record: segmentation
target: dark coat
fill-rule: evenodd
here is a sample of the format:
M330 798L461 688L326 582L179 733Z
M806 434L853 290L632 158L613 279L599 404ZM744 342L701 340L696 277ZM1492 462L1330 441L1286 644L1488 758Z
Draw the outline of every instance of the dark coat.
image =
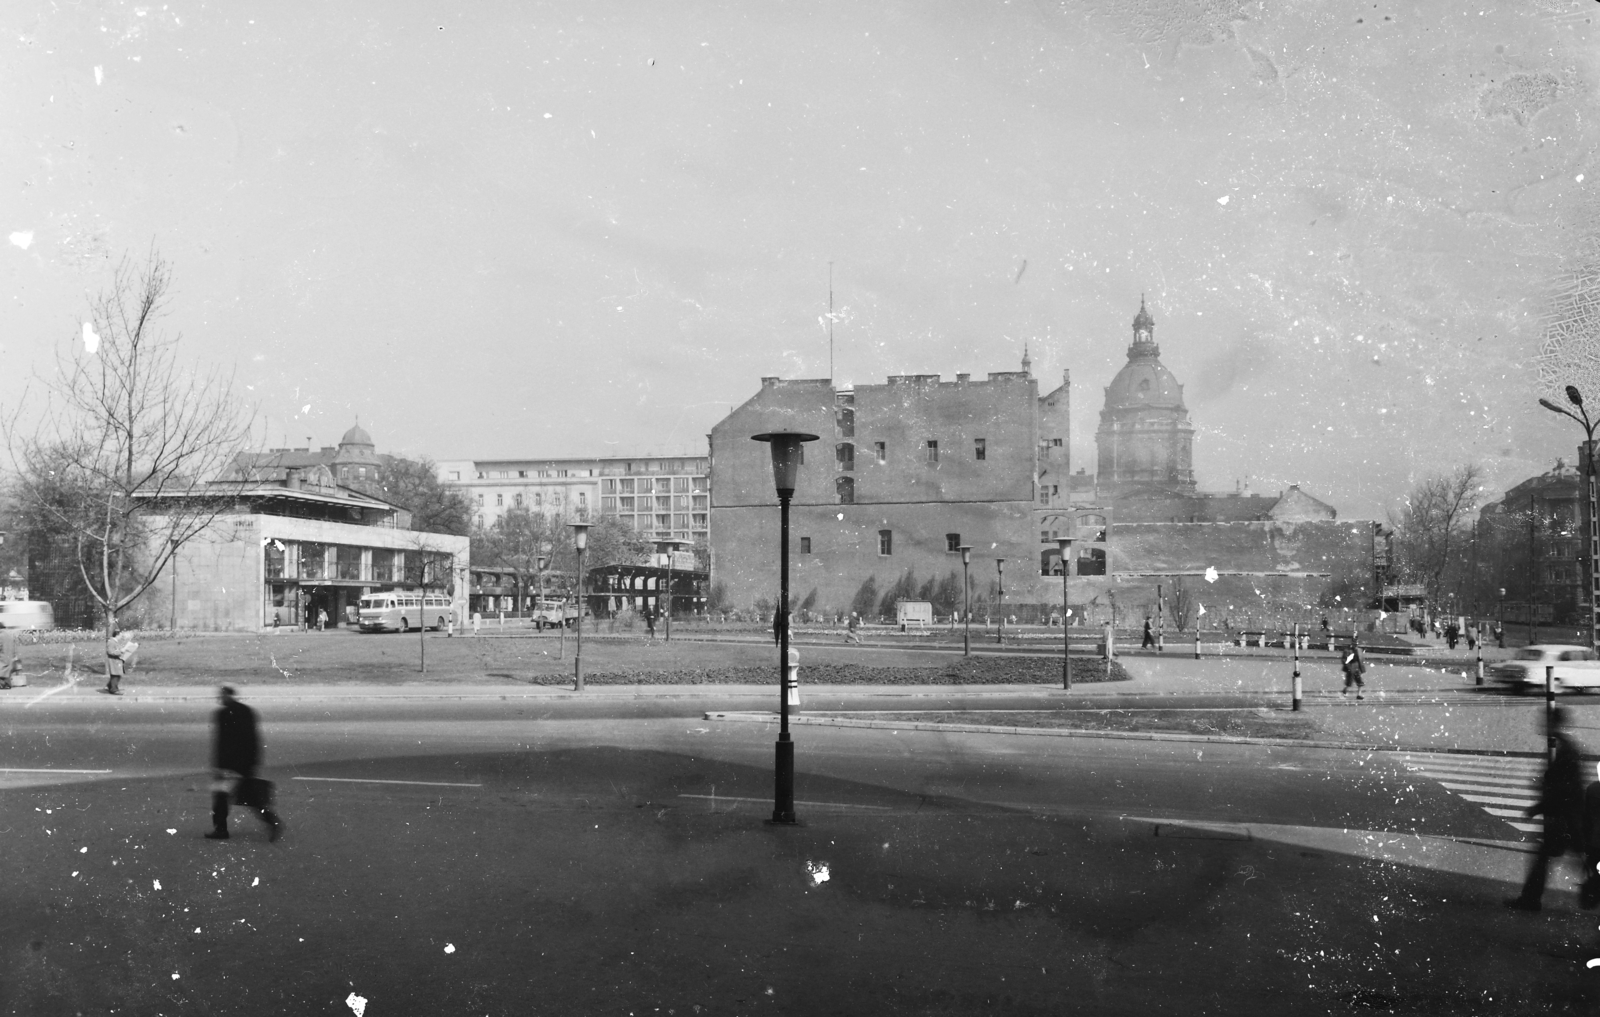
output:
M246 776L251 776L260 762L261 751L255 711L243 703L233 701L214 712L214 741L212 761L214 769L231 770Z
M1600 781L1593 781L1585 789L1583 803L1584 827L1584 845L1589 854L1600 854ZM1592 871L1589 876L1595 876Z
M1544 773L1539 800L1526 811L1529 816L1541 815L1545 817L1546 851L1560 851L1581 846L1583 840L1582 827L1585 790L1581 774L1581 759L1575 743L1564 734L1556 734L1556 754Z

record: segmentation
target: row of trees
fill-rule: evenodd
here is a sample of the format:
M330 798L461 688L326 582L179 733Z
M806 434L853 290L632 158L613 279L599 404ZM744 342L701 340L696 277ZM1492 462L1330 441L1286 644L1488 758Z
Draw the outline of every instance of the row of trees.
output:
M541 559L545 559L544 572L554 573L556 586L546 585L547 592L570 592L577 565L573 535L568 523L576 520L533 512L525 506L515 506L499 517L492 525L472 528L471 557L476 565L504 570L515 576L520 598L538 589ZM639 564L645 562L654 545L613 517L602 517L590 525L584 566L589 569L615 564Z

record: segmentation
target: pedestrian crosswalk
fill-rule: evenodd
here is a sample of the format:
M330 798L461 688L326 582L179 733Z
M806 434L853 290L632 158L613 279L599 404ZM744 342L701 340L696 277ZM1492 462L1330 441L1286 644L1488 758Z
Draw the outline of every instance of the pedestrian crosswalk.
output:
M1405 753L1401 759L1408 771L1436 781L1442 788L1473 804L1525 834L1536 834L1543 828L1537 820L1528 818L1525 811L1537 801L1543 764L1538 758L1477 756L1440 753Z

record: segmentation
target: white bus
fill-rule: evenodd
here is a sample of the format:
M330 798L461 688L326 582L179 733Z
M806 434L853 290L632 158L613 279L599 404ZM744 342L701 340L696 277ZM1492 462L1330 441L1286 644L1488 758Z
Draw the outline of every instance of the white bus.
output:
M415 591L389 591L365 596L359 601L358 622L361 632L401 631L407 632L417 628L433 628L443 631L455 618L454 606L450 598L440 594L422 594Z

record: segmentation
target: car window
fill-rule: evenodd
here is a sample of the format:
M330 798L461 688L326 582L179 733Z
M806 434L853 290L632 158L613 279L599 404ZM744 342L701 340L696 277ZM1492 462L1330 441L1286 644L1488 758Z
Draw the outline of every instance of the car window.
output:
M1527 661L1536 661L1544 659L1544 651L1534 648L1523 648L1517 652L1513 659Z

